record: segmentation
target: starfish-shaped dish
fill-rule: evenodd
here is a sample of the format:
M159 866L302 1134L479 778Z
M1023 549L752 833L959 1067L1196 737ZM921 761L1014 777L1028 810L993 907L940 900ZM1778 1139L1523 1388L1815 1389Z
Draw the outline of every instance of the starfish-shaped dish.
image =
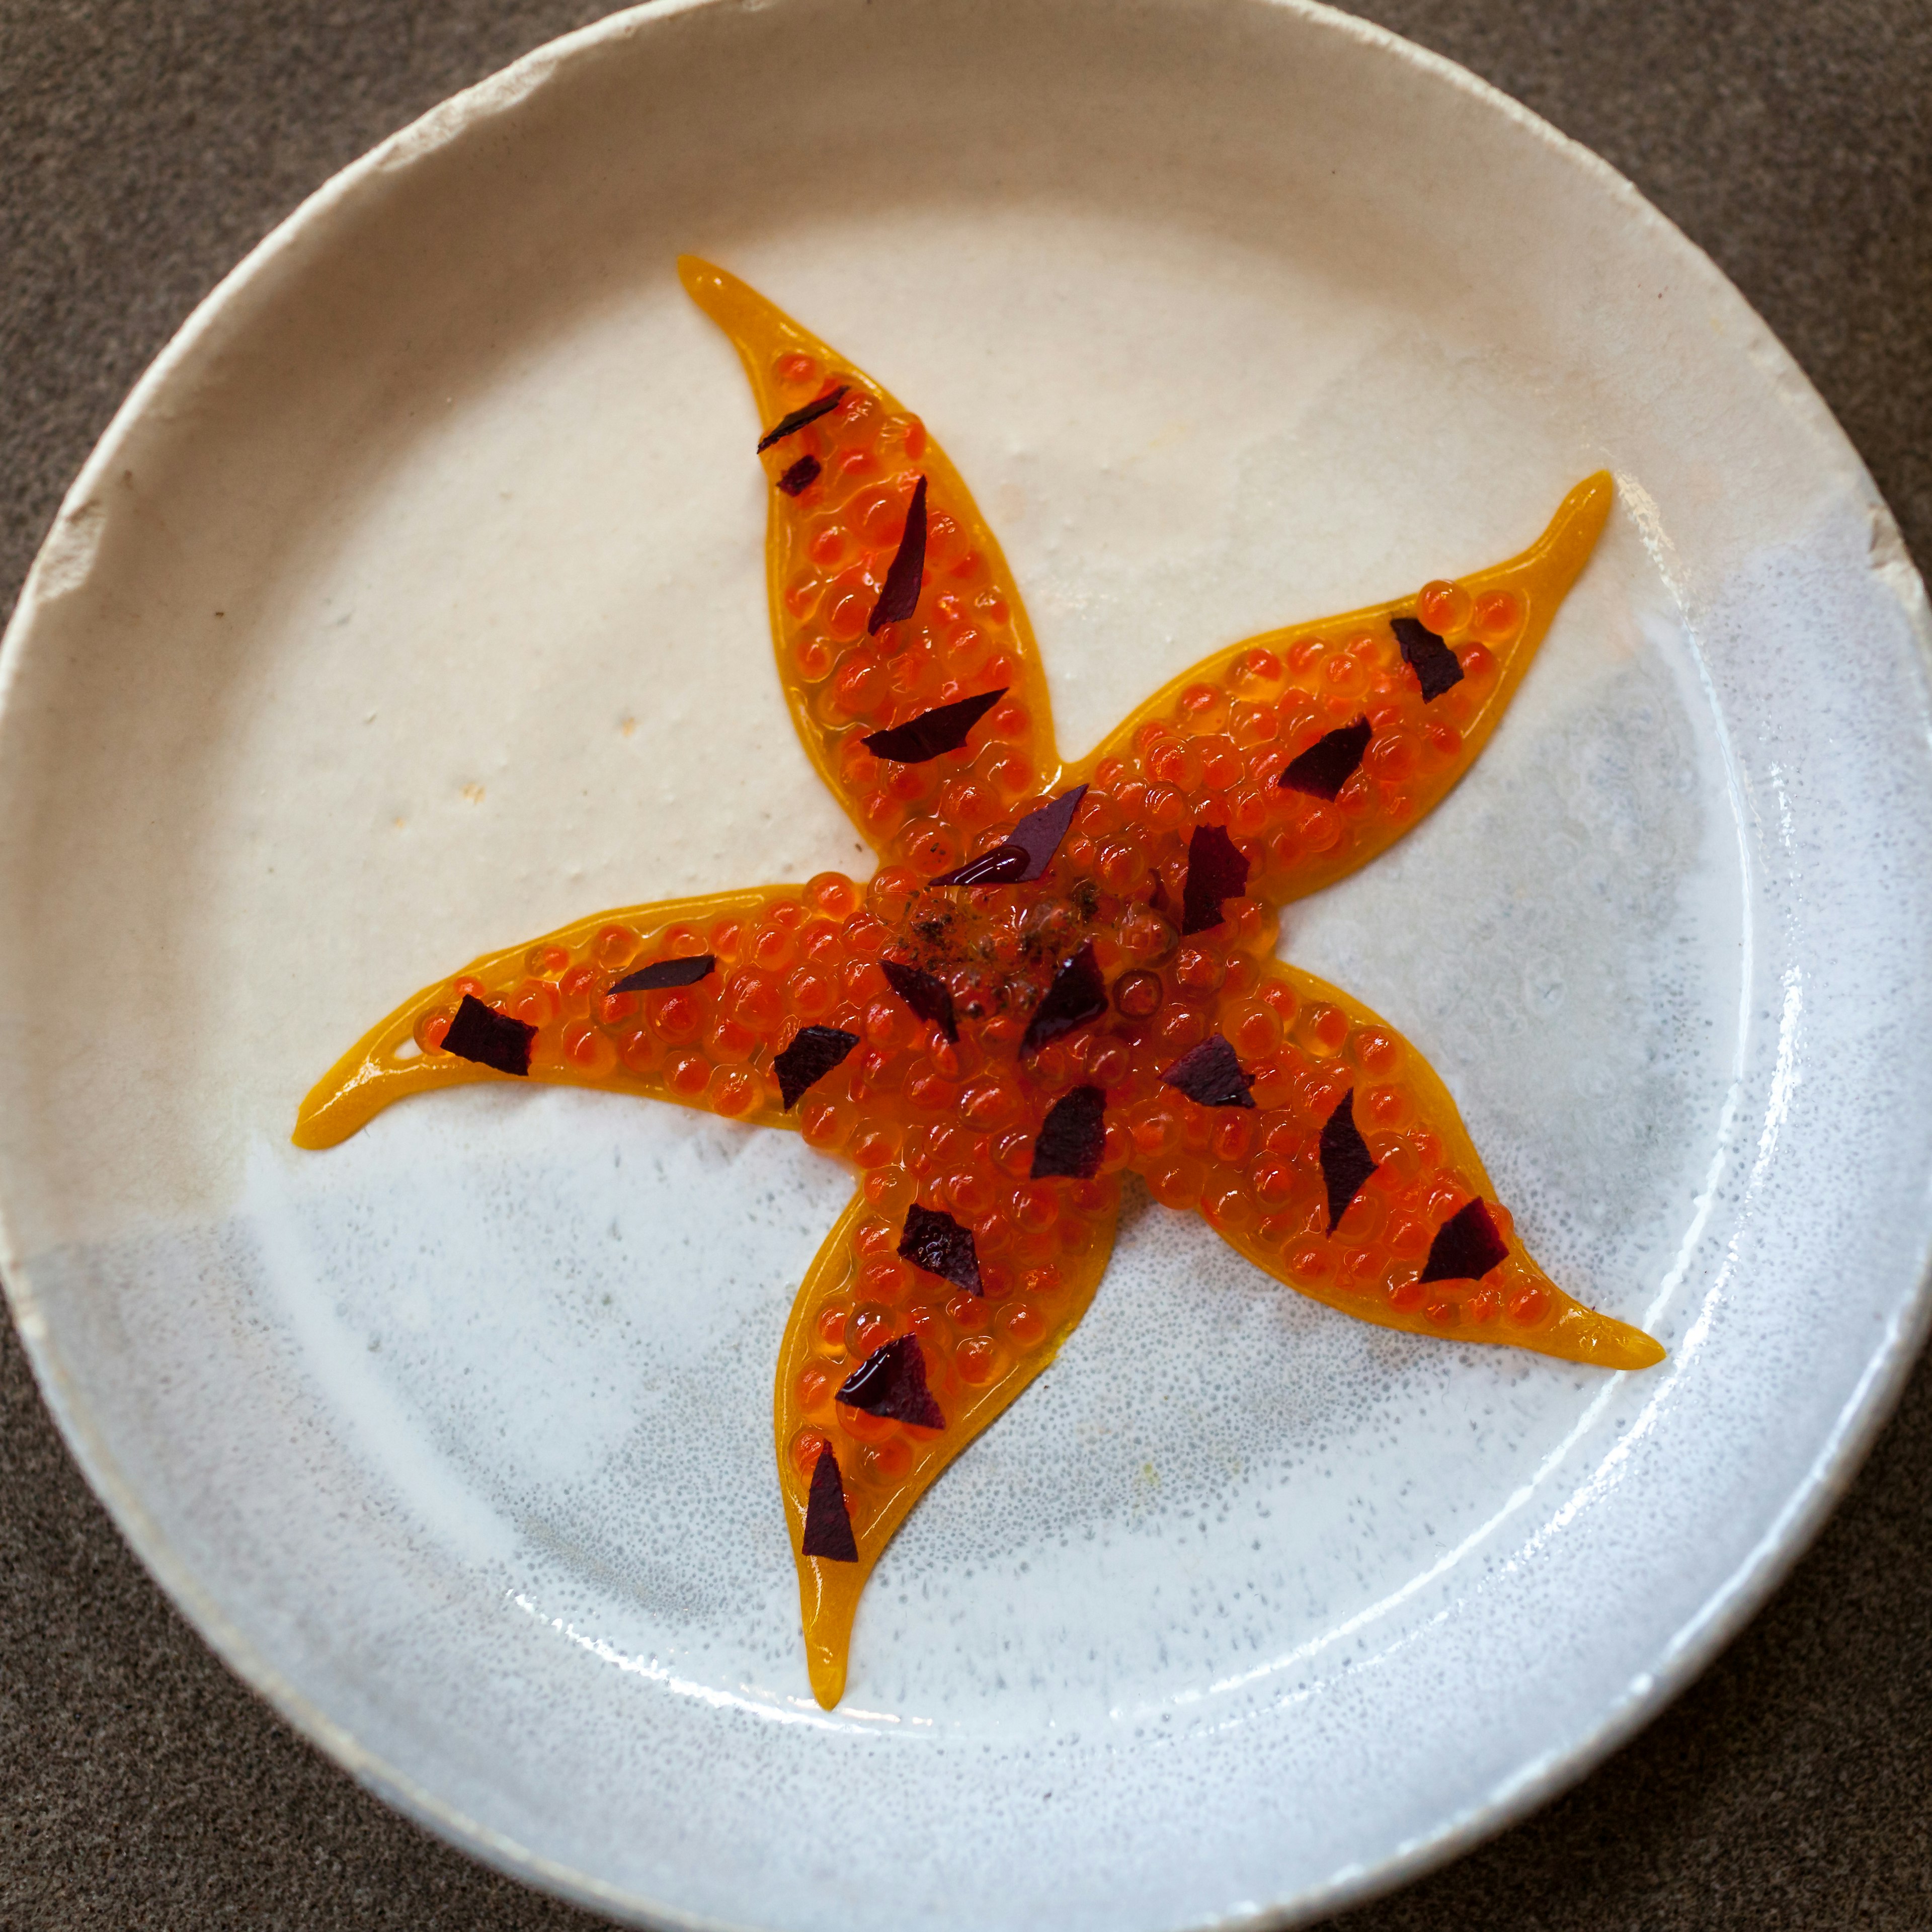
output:
M780 1488L796 1561L812 1688L827 1708L842 1695L852 1618L866 1578L898 1524L944 1468L1043 1370L1090 1303L1108 1260L1124 1171L1136 1172L1163 1206L1194 1211L1258 1268L1340 1311L1390 1327L1630 1370L1662 1358L1653 1340L1573 1300L1544 1275L1516 1237L1442 1082L1394 1029L1345 993L1276 959L1277 905L1338 880L1382 851L1445 797L1482 749L1596 539L1612 497L1606 473L1579 484L1533 546L1508 562L1387 604L1221 649L1154 695L1074 767L1062 765L1036 644L998 546L956 470L921 424L878 385L731 275L687 257L684 285L738 350L766 428L758 446L771 485L767 573L778 668L803 746L880 862L863 884L838 875L603 913L439 980L376 1026L316 1085L299 1112L298 1144L328 1147L407 1094L516 1077L616 1090L706 1108L747 1124L790 1126L857 1171L857 1190L804 1276L779 1348L773 1406Z

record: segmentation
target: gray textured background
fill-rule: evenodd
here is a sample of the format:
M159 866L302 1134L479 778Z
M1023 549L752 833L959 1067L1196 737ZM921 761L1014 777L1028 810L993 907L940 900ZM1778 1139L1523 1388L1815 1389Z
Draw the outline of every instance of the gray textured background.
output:
M0 586L9 604L66 485L140 370L218 276L325 177L445 95L605 10L565 0L0 0ZM483 1870L388 1813L297 1738L224 1671L161 1598L91 1496L47 1420L11 1328L0 1330L0 1928L384 1928L558 1932L600 1922ZM1346 1918L1348 1932L1498 1927L1556 1932L1932 1928L1932 1376L1923 1365L1866 1469L1814 1550L1750 1629L1660 1721L1566 1797L1451 1868ZM1610 159L1713 255L1798 356L1863 454L1922 561L1932 548L1932 0L1379 0L1358 10L1474 69Z

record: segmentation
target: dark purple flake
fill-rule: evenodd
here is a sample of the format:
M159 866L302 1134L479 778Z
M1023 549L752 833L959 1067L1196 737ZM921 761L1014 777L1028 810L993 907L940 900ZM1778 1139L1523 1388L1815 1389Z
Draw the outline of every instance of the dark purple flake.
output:
M965 886L1030 883L1042 877L1070 828L1088 788L1083 784L1022 818L1008 840L932 882L938 886Z
M500 1014L472 995L466 994L444 1037L441 1047L445 1052L511 1075L527 1077L532 1043L538 1028L508 1016Z
M1083 784L1025 816L1017 824L1008 843L1027 853L1028 870L1021 876L1024 883L1036 880L1043 874L1066 836L1088 788Z
M899 763L915 764L927 761L963 746L974 725L1006 694L1006 687L932 709L904 723L866 735L862 742L877 757Z
M789 1111L801 1095L842 1062L859 1043L859 1036L835 1028L814 1025L802 1028L788 1046L775 1057L772 1065L779 1078L783 1109Z
M915 613L922 589L927 537L926 479L922 475L916 484L900 542L878 598L867 622L868 634L875 634L884 625L910 618Z
M1200 824L1194 830L1190 844L1180 929L1183 936L1210 929L1222 922L1222 903L1228 898L1240 896L1245 891L1250 871L1249 862L1234 845L1224 826Z
M837 1400L877 1417L934 1430L944 1429L944 1417L928 1388L922 1354L916 1336L909 1334L889 1341L874 1351L847 1379L838 1391Z
M761 437L757 446L759 454L834 410L848 392L848 386L841 386L814 400L788 413Z
M1465 674L1460 660L1438 634L1432 632L1413 616L1399 616L1390 620L1391 628L1398 641L1403 658L1418 674L1425 703L1431 702L1462 680Z
M1318 1147L1329 1211L1328 1232L1332 1235L1344 1213L1378 1167L1353 1119L1353 1088L1342 1096L1322 1128Z
M698 982L710 975L716 968L716 956L707 954L662 960L634 971L617 981L610 989L612 994L646 992L685 986Z
M821 1450L814 1467L807 1507L802 1546L802 1555L843 1562L856 1562L858 1552L844 1495L840 1473L833 1450L829 1446Z
M1330 731L1289 763L1279 782L1280 786L1332 802L1360 765L1372 734L1372 728L1365 716Z
M1017 883L1026 878L1030 861L1026 850L1013 843L1004 842L979 855L952 872L938 877L932 882L935 886L982 886Z
M1105 1093L1099 1086L1084 1085L1070 1090L1049 1109L1035 1142L1030 1177L1035 1179L1057 1177L1089 1180L1096 1175L1105 1149Z
M934 974L916 967L888 959L880 960L881 970L891 987L911 1010L920 1018L939 1026L949 1041L957 1042L958 1036L952 992L944 981Z
M1160 1079L1204 1107L1253 1108L1251 1082L1242 1069L1232 1044L1217 1034L1200 1042L1160 1074Z
M777 480L777 488L788 496L796 497L821 474L822 465L816 456L808 453L801 456L785 470Z
M1471 1201L1437 1229L1419 1280L1424 1283L1445 1280L1479 1280L1505 1258L1509 1250L1486 1204L1480 1198Z
M1030 1054L1051 1041L1102 1015L1107 1010L1106 989L1091 941L1088 941L1062 966L1034 1014L1022 1043L1022 1053Z
M927 1272L947 1280L978 1297L983 1294L974 1233L948 1214L914 1204L908 1212L902 1239L897 1251L900 1256Z

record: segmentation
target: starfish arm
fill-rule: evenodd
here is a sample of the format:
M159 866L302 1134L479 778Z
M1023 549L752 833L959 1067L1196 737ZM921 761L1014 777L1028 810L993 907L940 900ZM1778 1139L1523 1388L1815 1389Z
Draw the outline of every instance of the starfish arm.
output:
M1382 605L1258 636L1220 651L1175 679L1127 718L1068 778L1094 778L1151 821L1224 822L1254 862L1251 892L1277 904L1333 883L1375 857L1437 806L1474 762L1511 699L1564 597L1591 555L1614 496L1612 477L1601 471L1573 488L1538 542L1509 561Z
M482 1081L528 1080L617 1090L705 1108L735 1119L788 1127L800 1124L775 1088L774 1060L806 1025L860 1029L866 1003L887 991L875 961L885 934L850 880L829 873L812 880L615 909L475 960L458 973L426 987L367 1033L314 1088L298 1112L296 1144L317 1149L338 1144L386 1106L411 1094ZM646 970L659 984L630 992L615 989Z
M950 869L1003 830L1060 778L1046 680L1024 608L997 542L957 471L922 424L874 380L732 274L689 256L679 263L686 290L730 339L745 366L768 446L759 452L770 485L766 577L779 680L804 748L862 834L889 862L910 863L927 877ZM956 748L914 757L886 755L866 739L946 706L1000 692L1006 694L972 718ZM836 406L812 412L836 391Z
M911 1168L925 1163L915 1148L910 1162L870 1172L806 1273L781 1345L774 1390L775 1438L781 1488L797 1568L809 1680L819 1704L830 1709L843 1694L853 1618L867 1579L895 1531L946 1466L1020 1395L1049 1363L1088 1308L1111 1253L1119 1195L1118 1178L1032 1184L1026 1222L974 1262L980 1294L902 1255L902 1244L928 1236L922 1256L962 1274L956 1236L931 1244L932 1232L958 1202L944 1192L944 1180L919 1182Z
M1445 1084L1418 1051L1378 1016L1334 986L1276 961L1255 974L1234 974L1213 1018L1250 1087L1251 1105L1200 1106L1168 1086L1144 1090L1127 1121L1137 1166L1165 1205L1196 1208L1228 1244L1276 1279L1348 1315L1407 1331L1516 1346L1569 1360L1619 1370L1648 1367L1665 1352L1647 1334L1576 1302L1549 1279L1516 1234Z

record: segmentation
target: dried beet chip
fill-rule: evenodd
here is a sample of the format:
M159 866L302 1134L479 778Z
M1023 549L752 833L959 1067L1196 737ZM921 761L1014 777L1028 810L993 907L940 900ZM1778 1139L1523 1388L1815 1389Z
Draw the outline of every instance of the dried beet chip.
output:
M816 456L807 454L800 457L785 470L777 480L777 488L788 496L796 497L821 474L822 465Z
M1030 813L1018 822L1009 840L932 882L936 885L979 885L1034 882L1042 876L1064 838L1088 788L1084 784Z
M761 437L757 446L759 454L834 410L848 392L848 386L841 386L814 400L788 413Z
M866 735L862 742L877 757L900 763L920 764L962 747L976 722L1006 694L1004 687L932 709L902 724Z
M1054 1103L1045 1118L1035 1142L1030 1178L1057 1177L1089 1179L1096 1175L1105 1149L1105 1093L1099 1086L1084 1085L1072 1089Z
M646 992L688 986L701 981L714 972L716 964L715 955L705 955L662 959L625 976L610 988L610 994Z
M874 1351L846 1380L837 1393L838 1401L877 1417L924 1428L944 1430L944 1418L928 1388L922 1354L917 1337L909 1334L889 1341Z
M442 1051L517 1076L527 1076L532 1040L538 1029L512 1016L500 1014L472 995L466 994L442 1042Z
M1202 1106L1253 1108L1251 1082L1242 1069L1232 1044L1217 1034L1200 1042L1160 1074L1159 1078Z
M833 1450L829 1446L821 1450L813 1469L801 1548L802 1555L843 1562L856 1562L858 1552L844 1495L840 1472Z
M908 1211L898 1254L924 1270L946 1280L976 1296L983 1296L974 1233L948 1214L914 1204Z
M1330 731L1289 763L1279 782L1280 788L1290 789L1331 802L1360 765L1372 734L1372 728L1365 716Z
M886 624L908 620L915 613L922 589L927 536L926 479L922 475L916 482L898 547L867 624L868 635L875 634Z
M1352 1088L1342 1096L1322 1128L1319 1143L1319 1154L1329 1209L1328 1232L1332 1234L1346 1209L1378 1166L1354 1122L1352 1110L1354 1093Z
M1027 814L1016 825L1008 843L1027 854L1030 868L1022 877L1026 882L1037 879L1044 874L1065 838L1089 788L1082 784Z
M783 1109L788 1111L802 1094L842 1063L859 1043L859 1036L837 1028L813 1024L802 1028L788 1046L775 1057L772 1065L779 1078Z
M1101 1016L1107 1010L1106 989L1091 941L1088 941L1062 966L1034 1014L1022 1043L1022 1053L1030 1054L1049 1042Z
M1424 702L1430 703L1462 680L1465 674L1460 662L1438 634L1432 632L1414 616L1397 616L1390 620L1391 628L1398 640L1403 658L1418 674Z
M1082 784L1024 817L1016 826L1009 843L1027 852L1030 868L1023 878L1027 882L1042 877L1065 837L1089 788Z
M1244 893L1249 875L1250 863L1234 845L1224 826L1200 824L1195 828L1190 844L1180 930L1182 936L1210 929L1222 922L1222 902Z
M1030 860L1025 850L1016 844L1006 842L982 853L955 870L937 878L932 883L937 886L976 886L1017 883L1026 878Z
M916 967L887 959L880 960L881 970L891 987L917 1016L939 1026L949 1041L957 1042L958 1036L952 993L944 981L934 974Z
M1472 1200L1437 1229L1419 1280L1424 1283L1445 1280L1479 1280L1507 1257L1508 1249L1485 1204L1480 1198Z

